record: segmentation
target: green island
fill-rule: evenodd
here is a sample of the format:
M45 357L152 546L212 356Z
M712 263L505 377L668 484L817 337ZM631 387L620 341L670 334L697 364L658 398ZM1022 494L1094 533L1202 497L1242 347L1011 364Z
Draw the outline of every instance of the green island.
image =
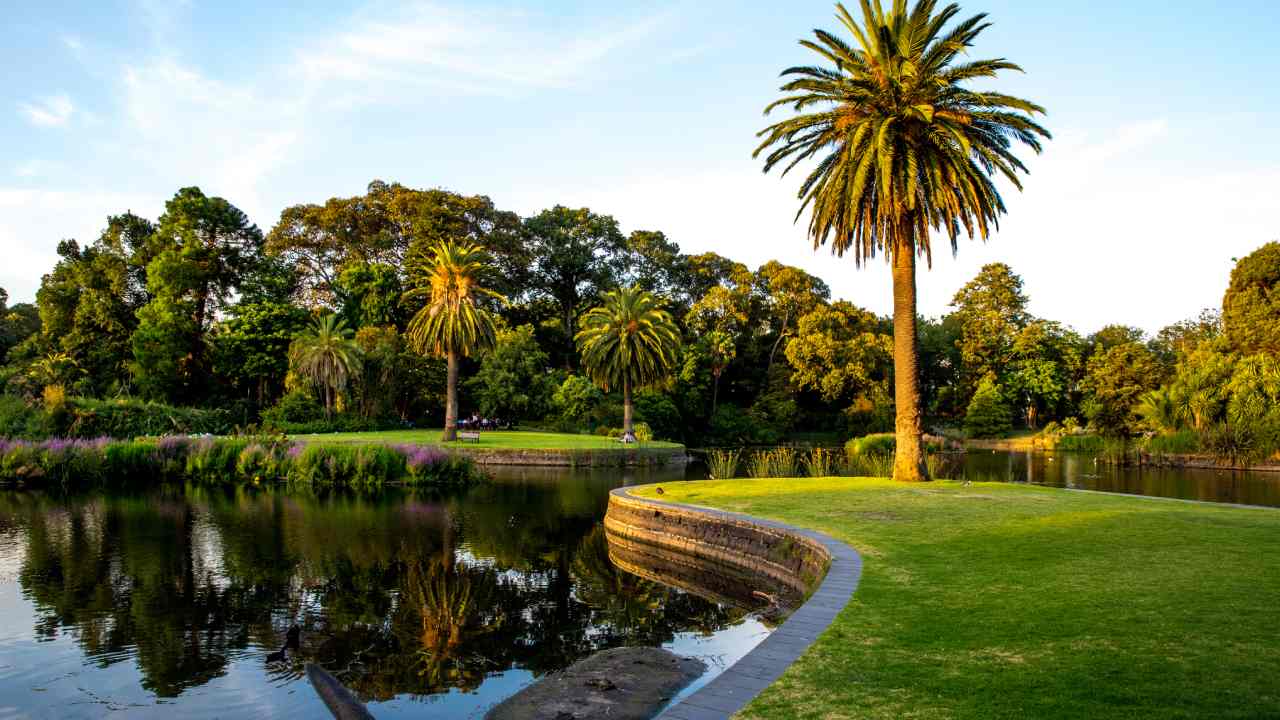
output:
M1280 512L992 483L935 482L925 486L868 478L816 478L664 483L662 499L751 514L824 532L853 546L863 556L863 575L853 599L836 621L788 671L740 714L743 719L824 718L1008 718L1263 717L1280 713L1280 627L1272 620L1280 587ZM657 497L654 485L632 491L640 496Z

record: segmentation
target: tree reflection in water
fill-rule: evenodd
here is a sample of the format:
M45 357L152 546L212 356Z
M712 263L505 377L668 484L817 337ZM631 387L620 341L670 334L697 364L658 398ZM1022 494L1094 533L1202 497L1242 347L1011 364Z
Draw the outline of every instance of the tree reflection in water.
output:
M244 664L265 683L298 682L304 662L316 662L329 669L366 701L479 689L492 674L519 667L537 675L562 668L599 649L626 644L658 645L684 632L711 633L740 621L744 613L621 571L611 563L601 521L610 485L593 482L532 482L493 483L445 496L390 491L375 497L176 487L141 495L60 496L38 493L0 492L0 532L19 538L24 549L16 580L34 607L33 634L42 640L70 636L88 661L76 682L93 691L95 670L133 660L139 685L157 697L175 698ZM302 628L302 644L281 663L265 662L295 622ZM38 644L27 662L40 663Z

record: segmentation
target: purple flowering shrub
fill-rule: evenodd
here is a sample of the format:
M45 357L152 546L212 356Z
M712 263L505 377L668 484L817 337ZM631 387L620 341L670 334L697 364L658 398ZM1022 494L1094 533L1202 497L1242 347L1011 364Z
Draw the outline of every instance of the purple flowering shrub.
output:
M284 480L308 485L373 488L392 483L423 484L456 484L475 481L479 476L472 461L430 446L338 445L302 444L279 437L233 438L165 436L128 441L64 438L36 441L0 438L0 481L117 484L174 479L213 483L244 482L257 483Z

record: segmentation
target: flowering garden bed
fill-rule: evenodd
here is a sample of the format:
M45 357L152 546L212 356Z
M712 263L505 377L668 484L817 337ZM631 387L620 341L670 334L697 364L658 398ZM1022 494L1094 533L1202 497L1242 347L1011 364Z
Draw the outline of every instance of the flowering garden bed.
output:
M229 438L167 436L134 440L90 439L11 440L0 438L0 481L28 485L105 485L122 486L167 480L188 480L213 483L246 483L287 482L319 487L378 487L386 484L445 485L470 483L482 477L472 461L437 448L408 445L346 445L304 444L281 438Z

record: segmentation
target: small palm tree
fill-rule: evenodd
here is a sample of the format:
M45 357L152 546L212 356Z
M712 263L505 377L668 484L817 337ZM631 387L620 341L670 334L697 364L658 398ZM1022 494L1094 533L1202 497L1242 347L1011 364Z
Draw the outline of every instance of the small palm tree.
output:
M802 40L801 45L817 53L827 66L792 67L784 71L783 97L767 106L765 112L789 105L797 114L763 129L756 156L769 149L764 166L766 172L781 164L783 176L799 164L815 160L798 192L801 202L797 218L810 208L809 233L816 246L831 241L834 253L852 252L858 266L880 252L891 262L893 283L896 428L895 480L922 480L928 477L921 445L922 421L919 378L915 272L917 255L931 264L930 230L947 233L954 254L960 233L985 238L1006 208L991 176L998 174L1020 189L1019 173L1027 170L1011 149L1016 141L1040 151L1040 139L1050 135L1031 118L1045 111L1037 104L1005 94L969 89L968 82L1020 67L1004 59L965 61L962 56L988 25L981 14L947 27L960 11L953 3L937 11L937 0L894 0L887 12L880 0L863 0L861 22L837 4L837 18L855 41L851 44L824 30L815 30L816 41Z
M493 347L496 342L496 326L493 314L485 307L486 303L505 302L505 297L481 285L493 264L490 257L479 245L444 241L411 254L408 275L414 286L403 295L406 302L425 301L425 305L414 315L407 329L409 340L419 353L444 357L447 361L447 384L444 441L456 441L458 412L457 393L460 359Z
M335 396L345 387L348 381L362 367L360 348L353 339L353 333L346 323L335 315L331 314L315 319L311 329L295 338L290 349L290 362L292 370L322 388L326 419L331 419Z
M662 381L675 365L680 339L679 332L670 314L661 308L657 297L637 287L629 287L608 292L603 295L603 304L586 312L580 320L580 331L574 336L588 376L606 391L614 387L622 387L624 402L623 442L635 442L633 418L632 391Z

